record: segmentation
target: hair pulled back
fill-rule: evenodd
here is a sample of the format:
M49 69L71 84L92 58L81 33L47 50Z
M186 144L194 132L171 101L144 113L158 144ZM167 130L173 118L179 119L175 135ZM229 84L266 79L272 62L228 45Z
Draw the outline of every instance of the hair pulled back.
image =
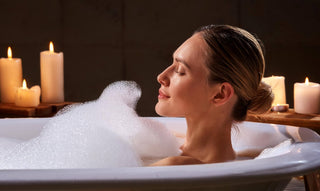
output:
M196 33L200 33L210 48L208 48L208 58L206 63L210 72L209 77L209 83L219 83L228 82L233 86L234 90L238 97L238 99L233 109L233 117L235 121L242 121L246 118L247 112L249 112L257 114L266 112L270 109L273 99L273 95L270 86L260 81L264 75L265 63L263 52L263 46L261 42L250 33L240 28L227 25L209 25L200 28L194 32Z

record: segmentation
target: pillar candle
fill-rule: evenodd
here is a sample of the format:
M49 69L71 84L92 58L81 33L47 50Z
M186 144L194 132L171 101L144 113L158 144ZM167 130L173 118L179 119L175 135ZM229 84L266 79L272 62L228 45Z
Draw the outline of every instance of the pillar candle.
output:
M307 114L315 114L320 113L320 84L311 82L309 82L308 78L306 78L305 83L295 83L294 86L294 109L296 113Z
M0 84L1 98L1 102L6 103L14 103L15 97L16 89L21 86L22 80L22 62L20 58L12 58L12 52L10 46L8 49L8 58L1 58L0 61Z
M57 53L54 52L53 44L54 43L50 42L49 49L49 51L42 51L40 54L40 59L41 81L41 98L42 102L49 103L56 103L63 102L64 100L64 79L63 56L63 52Z
M19 88L16 90L15 99L15 104L16 106L25 107L35 107L39 105L40 101L40 93L41 91L39 85L31 87L33 88L28 89L26 83L25 79L23 82L23 86Z
M271 86L274 97L273 106L286 104L286 100L285 85L285 77L283 76L273 76L269 77L266 77L261 80Z

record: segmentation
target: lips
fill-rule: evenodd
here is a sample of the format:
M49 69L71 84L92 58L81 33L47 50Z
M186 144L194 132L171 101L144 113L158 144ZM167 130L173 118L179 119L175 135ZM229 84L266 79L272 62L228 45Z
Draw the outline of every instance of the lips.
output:
M158 98L161 99L167 99L171 97L167 95L160 89L159 88L159 93Z

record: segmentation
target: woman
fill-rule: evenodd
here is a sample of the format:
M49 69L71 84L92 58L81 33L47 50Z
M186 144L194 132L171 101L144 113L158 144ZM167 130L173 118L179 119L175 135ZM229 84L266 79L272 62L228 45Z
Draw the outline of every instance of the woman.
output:
M171 65L158 76L158 81L161 85L159 91L158 102L155 108L157 113L162 116L185 117L188 126L185 143L181 147L182 152L181 156L169 157L152 164L155 166L167 165L196 164L222 162L233 160L237 157L231 145L231 129L234 122L239 122L245 119L247 112L258 113L262 113L268 111L271 105L273 99L273 95L269 86L261 82L264 73L265 63L262 48L257 39L247 31L236 27L225 25L211 25L200 28L175 51L173 55L173 64Z

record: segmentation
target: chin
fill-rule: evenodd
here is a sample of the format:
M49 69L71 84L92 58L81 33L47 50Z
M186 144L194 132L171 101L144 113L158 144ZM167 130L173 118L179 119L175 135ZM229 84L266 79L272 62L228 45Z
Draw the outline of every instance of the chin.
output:
M155 112L160 116L166 117L168 116L164 114L167 112L162 111L165 109L161 108L161 107L159 103L159 101L155 106Z
M159 116L168 117L184 117L184 115L180 115L174 112L174 110L162 105L160 105L162 104L158 102L155 107L155 111Z

